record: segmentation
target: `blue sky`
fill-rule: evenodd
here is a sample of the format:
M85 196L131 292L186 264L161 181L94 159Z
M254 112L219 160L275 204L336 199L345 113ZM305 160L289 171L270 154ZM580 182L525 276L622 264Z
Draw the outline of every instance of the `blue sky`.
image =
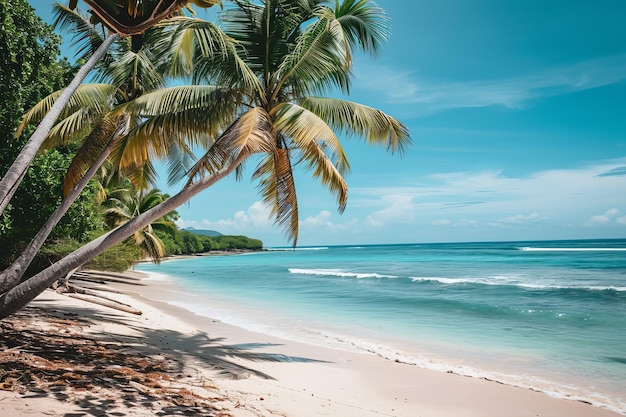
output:
M626 238L626 24L626 3L621 0L580 1L424 0L378 0L392 20L392 35L378 60L359 56L354 66L355 82L349 99L381 109L407 124L414 143L401 158L351 137L344 145L351 164L348 207L341 216L332 197L303 171L296 174L301 221L299 245L312 245L598 238ZM288 245L283 232L274 226L249 179L254 165L250 163L242 182L226 179L179 208L181 226L217 230L225 234L243 234L263 240L266 246ZM30 0L44 18L47 6Z

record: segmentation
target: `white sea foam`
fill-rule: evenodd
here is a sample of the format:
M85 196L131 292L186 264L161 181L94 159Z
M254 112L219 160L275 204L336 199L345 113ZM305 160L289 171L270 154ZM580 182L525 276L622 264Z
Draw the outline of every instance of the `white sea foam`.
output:
M297 248L289 247L266 247L268 248L264 248L264 250L269 251L276 251L280 252L285 251L312 251L327 250L330 248L328 247L295 247Z
M626 292L626 287L620 286L575 285L563 285L527 282L524 282L513 276L492 276L483 278L456 278L434 277L411 277L412 282L431 282L440 283L446 285L472 284L494 286L512 286L516 287L540 290L557 290L561 289L568 290L576 289L580 290L597 291L607 291Z
M143 273L148 274L146 278L143 279L151 281L168 282L174 282L175 280L176 279L168 275L150 271L152 272L140 271Z
M293 274L308 275L330 276L345 277L350 277L362 279L363 278L397 278L397 276L387 275L383 275L375 273L363 273L346 271L338 269L309 269L289 268L289 272Z
M290 321L286 327L284 318L278 319L269 315L250 314L250 312L239 313L218 307L212 308L187 302L169 300L168 303L229 324L252 331L289 340L354 352L367 352L388 360L425 369L492 381L511 386L538 391L555 398L586 402L594 406L610 410L626 416L626 404L598 393L593 392L571 384L557 383L540 377L525 375L513 375L500 372L486 370L416 353L408 353L397 348L356 336L351 336L326 330L318 330L296 320ZM257 317L250 321L249 317Z
M330 248L326 247L299 247L292 250L301 251L314 251L323 250L327 250Z
M413 354L408 354L392 347L365 340L361 340L329 333L325 336L332 341L342 343L361 351L365 351L394 362L412 365L425 369L492 381L511 386L538 391L555 398L586 402L594 406L610 410L619 414L626 415L626 404L608 397L571 384L557 383L538 377L534 377L527 375L510 375L505 373L485 370L468 366L444 361Z
M580 248L564 247L554 247L556 248L548 247L519 247L518 250L525 251L567 251L571 252L582 251L586 252L587 251L626 251L626 248L608 247L597 248L591 247Z

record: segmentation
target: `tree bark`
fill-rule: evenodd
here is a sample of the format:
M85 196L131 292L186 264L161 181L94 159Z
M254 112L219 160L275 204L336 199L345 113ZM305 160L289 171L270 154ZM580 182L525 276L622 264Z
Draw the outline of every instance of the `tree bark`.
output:
M53 229L58 223L89 182L97 172L100 167L108 157L117 139L125 134L128 129L128 117L122 116L116 129L98 158L91 166L81 179L65 198L61 202L19 257L6 269L0 275L0 293L5 292L19 283L26 270L46 240Z
M79 267L104 251L127 238L147 225L165 215L190 199L197 194L233 172L249 155L242 151L238 156L228 165L215 173L183 188L179 193L171 197L160 204L132 219L126 223L83 246L39 273L19 284L0 296L0 320L6 318L26 305L58 279L73 269Z
M41 121L35 131L2 179L0 181L0 214L3 213L36 154L48 135L51 129L74 92L82 82L87 75L96 64L105 54L112 43L117 39L119 35L115 34L110 36L106 39L89 59L79 70L72 81L63 91L50 110Z

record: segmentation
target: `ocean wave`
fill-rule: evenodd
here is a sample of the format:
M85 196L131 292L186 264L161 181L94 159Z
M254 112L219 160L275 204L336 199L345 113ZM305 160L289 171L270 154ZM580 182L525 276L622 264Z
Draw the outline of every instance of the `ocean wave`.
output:
M544 290L573 290L596 291L605 291L626 292L626 287L618 286L576 285L568 285L546 284L521 282L517 281L510 277L504 276L493 276L485 278L456 278L434 277L411 277L411 282L423 282L438 283L446 285L472 284L477 285L500 286L510 286L529 289Z
M584 402L596 407L606 409L626 416L626 404L618 400L610 398L602 394L583 389L575 385L555 382L544 379L540 377L525 375L514 375L501 372L486 370L464 365L403 352L392 347L361 339L357 339L334 334L326 333L326 338L349 346L359 351L364 351L378 356L384 359L425 369L496 382L501 384L540 392L555 398Z
M575 252L579 251L583 252L592 251L626 251L626 248L612 247L581 247L579 248L567 247L519 247L517 249L521 251L564 251Z
M279 252L288 251L310 251L327 250L330 248L328 247L299 247L295 248L291 247L266 247L268 248L264 248L264 250L269 251L275 251Z
M308 269L288 268L289 272L293 274L308 275L330 276L345 277L360 278L358 279L367 278L397 278L397 276L387 275L383 275L375 273L366 273L354 272L346 271L338 269Z

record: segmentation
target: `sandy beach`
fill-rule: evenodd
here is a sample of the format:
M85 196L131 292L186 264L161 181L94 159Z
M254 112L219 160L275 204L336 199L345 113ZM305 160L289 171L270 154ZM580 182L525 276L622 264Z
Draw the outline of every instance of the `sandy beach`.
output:
M619 414L578 401L553 398L545 394L488 381L424 369L383 359L373 354L351 352L298 343L248 331L154 300L161 291L172 291L171 284L143 279L133 271L124 279L106 283L107 295L141 311L141 316L116 310L47 290L13 320L3 320L0 335L2 358L0 378L0 412L8 416L148 416L159 415L316 417L321 416L354 417L395 416L400 417L527 416L609 417Z

